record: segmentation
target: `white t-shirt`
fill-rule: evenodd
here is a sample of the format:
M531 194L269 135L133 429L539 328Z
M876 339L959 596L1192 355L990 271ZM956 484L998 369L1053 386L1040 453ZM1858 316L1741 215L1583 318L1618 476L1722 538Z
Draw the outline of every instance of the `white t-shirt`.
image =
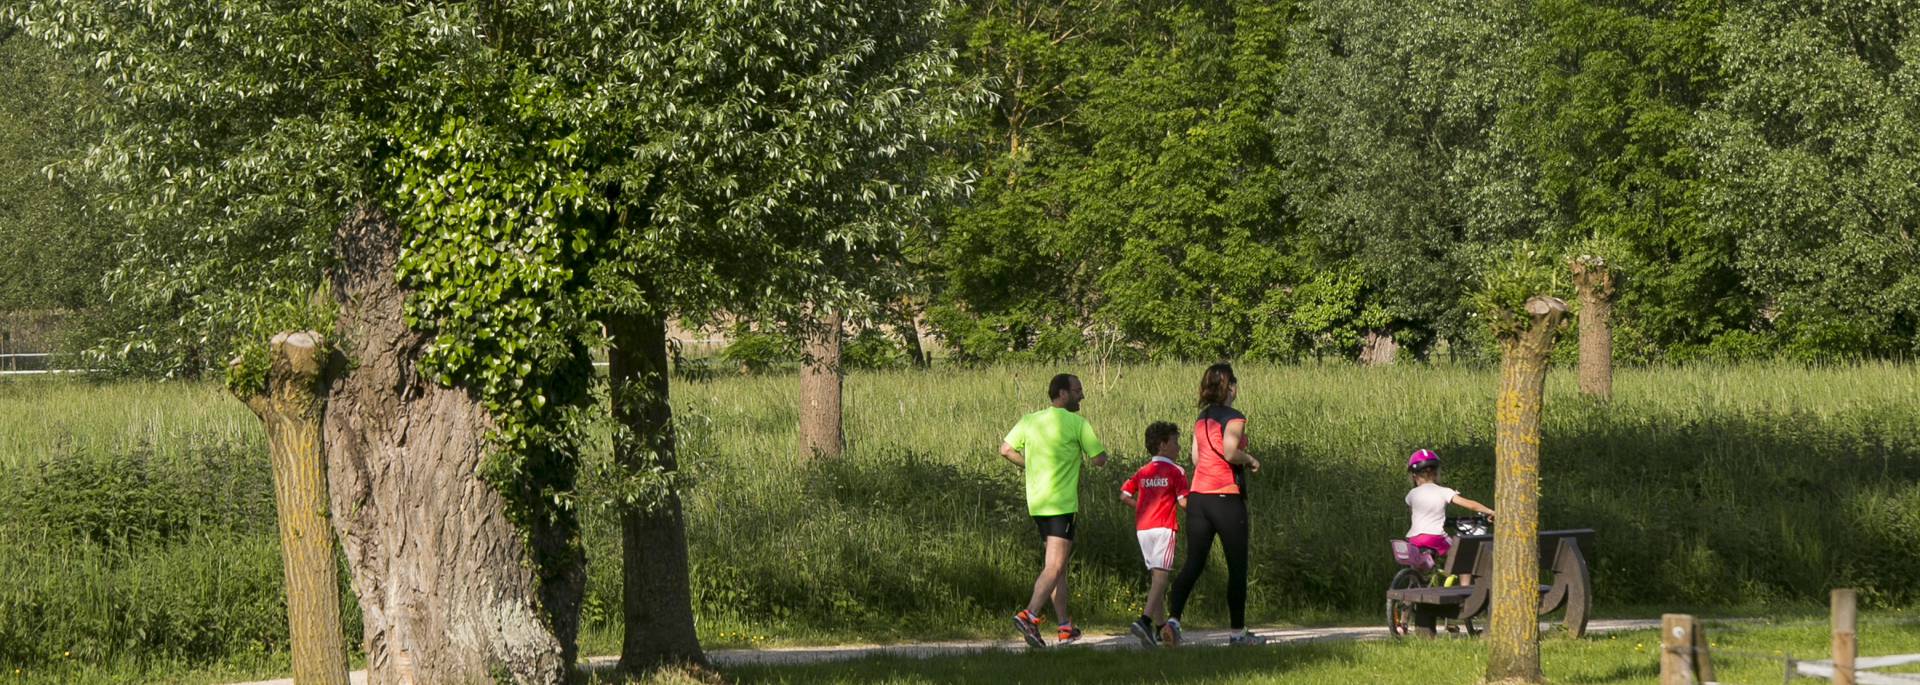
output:
M1433 483L1426 483L1410 490L1405 499L1411 513L1411 525L1407 537L1418 535L1444 535L1446 507L1459 492Z

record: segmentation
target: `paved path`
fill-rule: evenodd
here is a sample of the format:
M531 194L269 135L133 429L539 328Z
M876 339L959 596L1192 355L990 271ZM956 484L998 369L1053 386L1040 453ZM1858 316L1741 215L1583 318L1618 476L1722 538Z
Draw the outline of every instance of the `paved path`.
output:
M714 664L722 668L753 665L802 665L885 656L920 658L964 655L998 651L1026 651L1026 644L1016 639L935 642L882 645L855 645L708 650L707 655ZM1322 641L1387 639L1385 627L1331 627L1327 628L1256 628L1255 632L1274 644L1293 644ZM1075 649L1142 649L1137 641L1127 633L1085 636ZM1635 630L1658 629L1659 619L1594 620L1589 626L1589 634ZM1227 644L1228 630L1193 630L1186 633L1187 646L1223 647ZM610 671L617 663L618 656L599 656L582 659L580 664L588 671ZM240 684L245 685L292 685L291 678ZM355 671L350 676L351 685L365 685L365 671ZM1543 624L1543 629L1550 629L1553 624Z

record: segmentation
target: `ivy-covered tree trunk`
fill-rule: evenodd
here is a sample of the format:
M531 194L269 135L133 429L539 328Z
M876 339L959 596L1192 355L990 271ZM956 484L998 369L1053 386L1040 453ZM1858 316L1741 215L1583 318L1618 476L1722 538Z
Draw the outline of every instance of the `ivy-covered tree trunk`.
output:
M1487 637L1489 651L1487 683L1543 683L1538 644L1539 564L1538 560L1540 424L1548 359L1567 307L1557 298L1535 296L1525 303L1526 321L1524 327L1499 332L1502 360L1496 412L1496 480L1495 509L1499 515L1495 526L1492 607Z
M328 350L317 333L282 332L272 339L265 387L256 392L236 390L236 395L264 422L268 436L282 554L294 685L344 685L348 684L347 653L340 617L340 603L333 530L329 520L325 460L321 435L328 367Z
M676 440L673 432L665 317L656 316L613 315L608 318L610 376L614 414L619 425L615 446L615 461L635 483L659 486L636 489L647 497L646 501L620 503L623 534L623 614L625 630L619 668L634 673L673 663L705 664L705 656L695 631L690 584L689 557L684 513L674 480L677 469Z
M802 457L838 457L844 451L842 342L843 338L843 315L837 310L829 310L806 327L801 376L799 435L799 450Z
M440 386L416 367L429 338L408 328L403 307L406 297L394 274L402 237L398 225L378 209L362 207L335 232L335 248L340 260L329 275L340 310L336 332L348 365L331 387L324 426L332 507L363 614L369 683L565 682L573 660L585 569L576 551L542 577L531 560L529 541L565 551L570 530L518 530L509 520L505 499L478 476L481 461L495 447L487 440L493 421L478 399L464 388Z
M1615 293L1614 280L1610 267L1604 259L1581 257L1573 260L1570 265L1580 305L1578 316L1579 351L1578 368L1579 390L1584 394L1606 400L1611 398L1612 386L1612 342L1609 319Z

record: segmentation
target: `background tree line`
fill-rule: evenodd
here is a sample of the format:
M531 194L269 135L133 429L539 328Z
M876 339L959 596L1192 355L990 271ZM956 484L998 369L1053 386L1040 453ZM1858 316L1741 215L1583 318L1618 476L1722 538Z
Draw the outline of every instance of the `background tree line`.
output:
M978 175L973 192L918 215L898 267L905 286L871 317L901 332L918 316L959 359L1158 358L1381 358L1381 348L1485 358L1490 348L1467 303L1487 256L1520 239L1551 255L1599 246L1619 268L1615 353L1625 362L1760 358L1909 357L1920 345L1915 287L1916 161L1915 3L1898 1L1853 3L1547 0L1501 3L1438 2L1415 9L1362 0L1285 2L976 1L954 7L946 22L962 74L986 82L996 99L943 133L944 163ZM111 123L70 116L96 94L34 42L9 35L0 51L9 84L0 151L0 248L6 251L0 309L88 309L83 338L139 372L187 372L223 359L219 335L251 305L195 298L196 278L154 277L172 257L152 242L117 239L154 230L152 216L134 228L78 176L45 171Z

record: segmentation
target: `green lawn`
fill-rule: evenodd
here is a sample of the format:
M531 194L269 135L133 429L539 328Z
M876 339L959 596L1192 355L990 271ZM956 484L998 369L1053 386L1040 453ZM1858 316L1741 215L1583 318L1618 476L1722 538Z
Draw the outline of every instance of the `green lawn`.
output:
M692 486L686 493L696 611L703 641L711 647L998 637L1006 615L1023 602L1040 554L1021 500L1020 475L992 451L1017 416L1043 405L1046 378L1058 370L1079 371L1089 390L1084 412L1118 456L1083 478L1081 538L1073 571L1076 619L1093 626L1122 626L1139 608L1144 581L1126 510L1110 494L1141 460L1140 432L1153 419L1189 424L1199 365L1098 368L1028 366L855 373L847 386L848 454L817 462L794 456L797 382L793 375L734 377L676 385L674 398ZM1816 611L1831 586L1859 587L1866 608L1913 606L1920 532L1920 366L1870 364L1814 368L1779 365L1621 370L1612 404L1586 402L1564 370L1550 377L1543 429L1543 516L1546 527L1588 526L1601 531L1590 554L1600 616L1643 617L1673 610L1771 615ZM285 652L285 630L270 482L258 420L212 384L0 380L0 550L0 662L38 673L50 668L140 669L142 681L202 668L246 669ZM1392 567L1385 541L1405 531L1403 458L1414 447L1433 447L1447 460L1446 482L1480 499L1491 495L1494 373L1465 367L1242 366L1240 375L1253 448L1267 464L1252 484L1253 544L1249 620L1256 625L1371 624ZM620 568L616 520L592 504L605 488L588 470L582 489L589 586L583 612L583 652L608 654L619 642ZM1190 626L1219 627L1225 574L1216 558L1187 611ZM603 443L583 455L589 463L606 458Z

